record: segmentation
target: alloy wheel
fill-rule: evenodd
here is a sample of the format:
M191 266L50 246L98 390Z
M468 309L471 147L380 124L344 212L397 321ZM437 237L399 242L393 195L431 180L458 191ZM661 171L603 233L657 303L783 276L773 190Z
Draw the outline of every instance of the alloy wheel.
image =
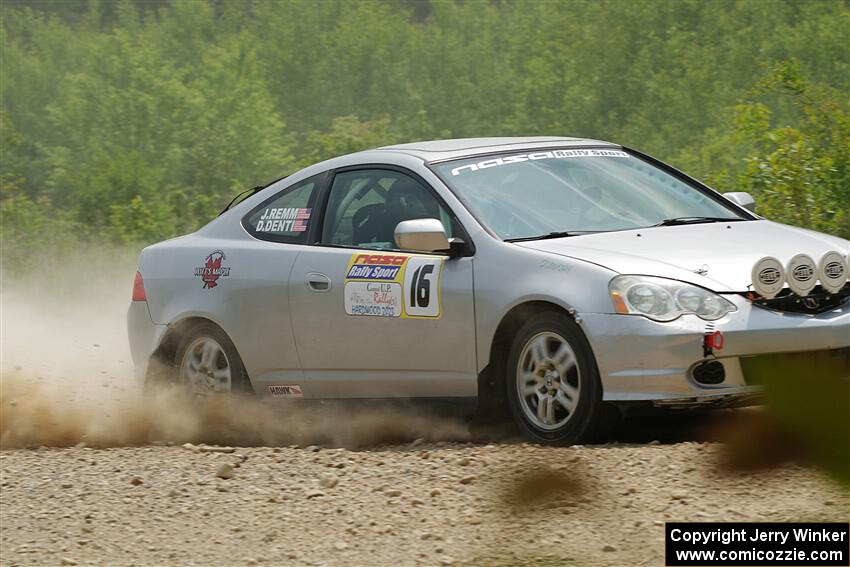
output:
M536 334L527 341L520 353L516 375L516 386L521 408L528 421L540 430L551 431L560 428L574 415L580 395L580 375L575 353L567 341L557 333L547 331Z

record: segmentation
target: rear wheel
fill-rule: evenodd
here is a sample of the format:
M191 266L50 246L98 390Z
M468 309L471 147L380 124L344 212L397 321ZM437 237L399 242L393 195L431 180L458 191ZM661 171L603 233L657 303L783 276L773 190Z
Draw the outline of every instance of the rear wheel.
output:
M514 419L522 432L533 441L547 444L566 445L596 437L601 430L605 412L601 399L601 387L595 360L583 333L572 319L561 313L552 312L539 315L528 321L517 332L509 355L506 376L507 397Z
M242 392L251 392L244 367L234 345L220 328L210 323L201 323L190 328L180 342L175 360L175 380L195 396L207 396L212 394Z

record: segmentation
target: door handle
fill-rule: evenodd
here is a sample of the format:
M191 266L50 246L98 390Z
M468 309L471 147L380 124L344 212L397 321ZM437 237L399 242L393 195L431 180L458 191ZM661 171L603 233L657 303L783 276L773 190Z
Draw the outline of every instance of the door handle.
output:
M323 274L319 273L307 273L305 280L307 285L310 290L316 292L326 292L330 290L331 286L331 282L330 278Z

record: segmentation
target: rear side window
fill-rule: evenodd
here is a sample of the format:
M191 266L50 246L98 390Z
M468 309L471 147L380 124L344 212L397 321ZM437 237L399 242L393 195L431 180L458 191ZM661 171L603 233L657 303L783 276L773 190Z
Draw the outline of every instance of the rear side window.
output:
M282 191L272 197L250 212L243 220L243 225L250 234L258 239L291 243L306 243L311 223L315 215L314 201L316 197L320 176L314 176Z

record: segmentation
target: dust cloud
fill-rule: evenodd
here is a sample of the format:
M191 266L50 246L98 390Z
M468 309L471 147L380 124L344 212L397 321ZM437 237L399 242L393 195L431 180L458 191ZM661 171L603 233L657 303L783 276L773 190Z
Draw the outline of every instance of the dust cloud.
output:
M350 447L409 441L420 437L428 441L468 439L468 428L462 420L431 415L414 408L374 408L359 410L341 404L311 405L283 404L242 396L218 396L199 402L173 386L146 392L134 376L125 327L125 315L129 303L137 251L117 250L86 250L72 257L44 263L44 270L23 274L3 273L0 297L0 447L71 446L83 443L94 448L161 443L201 443L251 446L262 445L315 444Z

